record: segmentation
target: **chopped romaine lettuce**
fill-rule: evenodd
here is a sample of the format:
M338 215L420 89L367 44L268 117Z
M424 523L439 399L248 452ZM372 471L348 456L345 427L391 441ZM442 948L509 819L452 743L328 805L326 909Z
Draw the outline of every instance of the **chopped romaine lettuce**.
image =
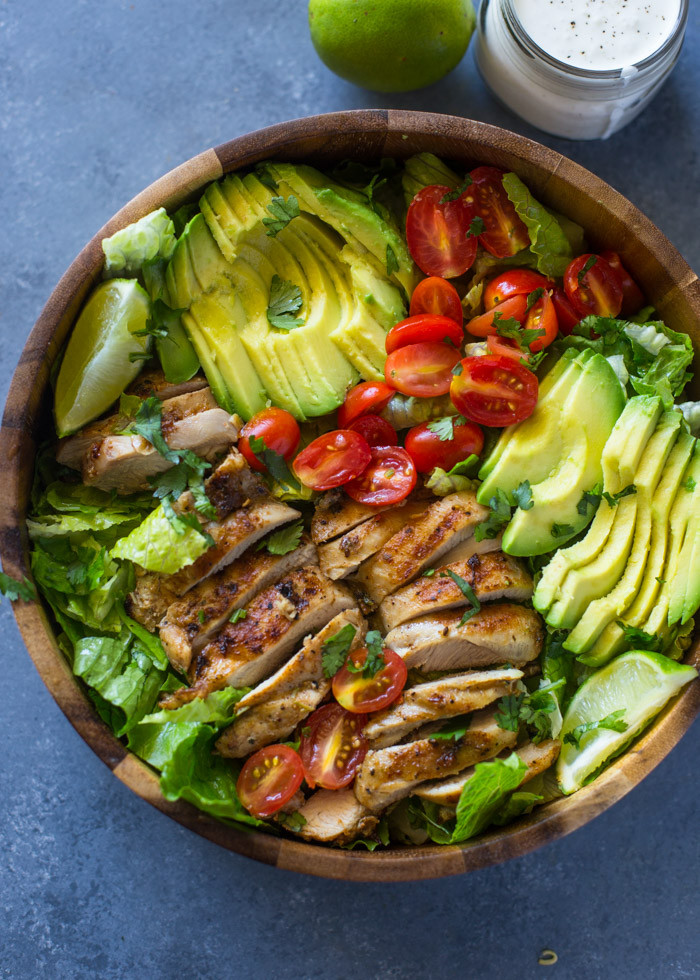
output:
M527 227L531 242L531 248L537 259L537 269L546 275L553 276L562 276L573 256L571 244L558 221L547 209L534 198L522 180L513 173L506 173L503 178L503 185L518 214Z
M173 252L176 240L174 224L163 207L152 212L101 242L105 257L105 275L112 276L138 273L145 262L159 258L169 259Z
M193 525L186 525L182 529L170 521L164 507L160 505L147 516L145 520L128 535L118 541L111 551L111 557L129 560L146 570L167 574L172 574L193 563L209 546L211 540Z
M683 414L692 435L696 436L700 436L700 401L689 401L677 405L678 410Z

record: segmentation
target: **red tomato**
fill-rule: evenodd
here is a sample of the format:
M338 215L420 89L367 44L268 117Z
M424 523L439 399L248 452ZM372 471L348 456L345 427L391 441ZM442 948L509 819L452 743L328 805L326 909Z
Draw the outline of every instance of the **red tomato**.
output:
M389 422L377 415L372 414L362 416L350 425L349 429L360 434L366 441L370 447L385 446L395 446L398 442L397 433Z
M500 314L500 319L506 319L513 318L522 324L526 316L527 300L526 295L514 295L485 313L474 318L466 324L467 331L474 336L484 337L497 332L494 322L496 314Z
M535 338L529 345L530 351L536 353L553 342L558 333L558 324L555 309L548 291L544 290L541 296L531 307L527 314L523 329L540 329L545 331L544 335Z
M463 319L463 310L458 292L446 279L439 277L429 277L419 282L415 288L411 297L410 308L410 315L431 314L446 316L452 319L461 326Z
M305 720L304 729L308 734L302 734L299 751L307 784L313 789L317 785L330 790L339 789L351 783L368 749L368 744L362 733L367 716L347 712L339 704L331 703L320 707Z
M477 239L470 231L470 226L475 214L473 206L462 197L442 203L443 198L451 193L449 186L431 185L418 192L409 206L406 224L407 244L414 260L421 270L430 276L453 278L461 275L473 264L477 250Z
M450 342L456 346L460 346L464 338L463 328L452 319L445 316L423 314L409 317L392 328L387 335L385 344L387 355L401 347L424 342Z
M406 498L416 485L417 475L414 463L408 452L403 447L384 446L371 449L371 461L362 474L344 485L344 490L352 499L370 506L377 506L397 503Z
M236 788L242 805L254 816L261 819L268 818L282 807L292 798L299 788L304 778L304 769L300 755L288 746L277 744L260 749L245 762L238 777Z
M263 463L257 458L250 446L250 440L254 438L262 438L266 447L288 460L292 458L297 448L300 438L300 429L294 417L287 411L278 408L270 407L256 414L243 426L239 440L238 447L252 468L260 472L265 470Z
M581 316L575 311L563 289L557 286L552 293L552 300L557 317L559 331L566 336L570 335L575 327L581 320Z
M430 423L426 422L414 427L407 433L405 441L406 449L412 458L419 473L429 473L436 467L448 470L471 455L480 455L483 449L484 437L480 428L471 421L454 422L453 431L453 438L444 440L429 427Z
M623 301L620 313L624 318L633 315L643 307L645 301L644 296L637 284L623 265L618 254L612 251L601 252L601 258L605 259L618 276L623 292Z
M528 295L538 288L552 288L554 284L551 280L539 273L529 269L520 268L510 270L499 275L489 281L484 290L483 296L485 309L488 311L510 297L516 295Z
M456 408L466 417L484 425L499 427L510 425L523 420L531 415L537 402L538 382L535 374L512 358L486 355L468 358L462 361L462 373L453 377L450 396Z
M365 470L371 459L371 450L365 439L359 433L346 429L339 429L321 436L314 440L298 454L293 463L294 472L301 483L315 490L325 490L340 486L357 477Z
M372 677L363 677L362 668L366 661L368 652L366 647L362 647L352 653L344 665L333 677L332 687L334 696L341 706L352 713L368 713L383 709L395 701L400 695L406 683L407 677L407 668L403 659L388 647L384 647L383 652L385 666ZM349 670L347 663L351 663L356 670Z
M529 361L529 352L523 351L515 340L511 338L504 338L497 335L489 335L486 339L487 348L489 353L501 357L511 357L518 361L524 360Z
M468 202L472 203L478 216L484 222L484 230L479 236L479 241L486 250L497 257L510 257L530 244L530 238L526 227L508 197L502 183L504 172L494 167L482 166L470 172L472 183L465 192L464 196Z
M394 389L383 382L367 381L358 384L348 390L344 402L338 409L338 423L341 428L347 428L356 419L363 415L372 413L376 414L381 412L395 393Z
M564 273L564 288L573 308L583 317L591 314L600 316L615 317L620 313L623 299L623 290L618 276L606 260L598 256L587 253L573 260Z
M452 369L459 361L461 357L460 351L443 343L419 343L400 348L389 355L385 363L385 380L403 394L418 397L429 397L445 394L449 390Z

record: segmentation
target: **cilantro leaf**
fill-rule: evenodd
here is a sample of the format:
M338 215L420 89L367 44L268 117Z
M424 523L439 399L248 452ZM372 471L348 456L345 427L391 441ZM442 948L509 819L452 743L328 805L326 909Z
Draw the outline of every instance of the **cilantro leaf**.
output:
M275 237L293 218L299 216L300 212L298 200L294 195L290 195L286 200L281 196L273 197L267 207L272 217L266 217L262 219L262 223L268 228L266 234L271 237Z
M484 220L478 216L471 220L467 236L468 237L477 237L483 233L485 229Z
M36 592L33 584L24 576L21 582L0 571L0 593L11 601L21 600L25 602L36 600Z
M364 678L373 678L386 664L383 652L384 646L383 639L378 630L371 630L366 634L365 641L367 652L364 663L357 665L353 662L351 657L347 661L346 666L351 673L361 673Z
M583 284L582 283L586 275L592 268L596 264L598 256L594 255L590 255L586 262L577 274L577 279L579 284Z
M375 213L382 217L382 212L380 206L374 196L375 192L387 183L387 177L381 177L379 173L375 173L370 180L368 184L364 187L362 192L367 198L367 203Z
M298 547L304 527L303 520L298 520L272 533L261 543L261 547L265 547L269 554L276 555L285 555L293 551Z
M582 516L587 516L589 506L596 508L601 500L601 492L599 486L594 487L592 491L583 493L581 500L577 503L577 511Z
M258 162L254 168L255 174L261 184L271 191L276 194L279 188L278 183L272 175L266 163L262 162Z
M466 580L451 569L447 568L447 574L457 586L470 604L470 608L465 611L459 624L460 627L466 623L470 618L480 611L481 605L472 587Z
M551 533L553 537L566 537L571 536L574 532L573 525L553 523L551 527Z
M620 709L612 712L604 718L594 722L585 723L575 727L573 730L565 734L563 738L564 743L571 744L576 748L580 748L580 742L582 737L587 733L596 730L603 729L623 733L628 729L629 725L622 720L625 713L625 709Z
M524 695L508 695L501 698L498 703L498 709L494 716L497 724L501 729L513 732L517 732L519 728L520 718L520 709Z
M695 490L696 482L694 478L689 476L681 485L684 490L691 493Z
M386 250L386 265L387 275L391 276L399 270L399 263L391 245L387 243Z
M139 361L148 361L151 357L151 351L147 352L131 352L129 355L129 360L131 363L135 363Z
M172 339L172 330L175 324L179 322L181 316L186 310L172 308L160 298L156 298L151 304L150 315L143 330L134 331L134 336L150 336L161 339L168 339L175 343Z
M322 646L322 666L324 675L328 678L333 677L345 662L356 633L356 628L350 623L346 623L339 632L325 641Z
M612 495L608 492L602 491L601 496L607 502L610 507L614 507L618 505L619 500L629 495L635 494L638 490L634 484L631 484Z
M565 686L567 679L563 677L553 682L545 682L537 689L531 692L523 691L518 694L509 695L500 699L495 719L499 727L507 731L517 732L521 723L526 724L531 730L532 740L536 743L552 736L552 728L550 715L558 708L558 702L554 694L557 689Z
M430 734L429 740L453 740L456 742L462 739L465 735L471 722L471 714L464 714L451 719L438 731Z
M644 650L660 651L663 644L662 638L656 635L650 634L639 628L618 620L617 624L624 634L625 638L630 644L632 648Z
M235 624L247 618L247 610L243 608L235 609L229 619L229 623Z
M466 424L466 419L461 415L453 415L433 420L427 423L427 428L432 432L437 435L440 441L448 441L454 439L454 431L455 425Z
M440 199L439 204L443 204L454 201L459 199L462 195L473 182L470 176L466 175L463 183L456 189L447 193Z
M515 504L523 510L530 510L534 505L534 501L532 495L531 486L529 480L523 480L512 492L512 496Z
M494 315L493 323L499 336L515 340L519 347L524 350L530 350L530 346L537 338L545 335L546 331L542 328L523 328L514 317L503 318L498 311Z
M451 373L456 376L462 375L464 369L462 361L460 361L452 368Z
M527 299L526 308L526 312L529 312L532 307L540 300L544 293L544 287L539 287L534 290L528 294Z
M280 329L290 330L303 324L305 320L296 318L293 315L302 307L302 297L300 288L292 282L281 279L278 275L274 274L271 281L267 318L271 325Z
M507 496L499 487L490 499L488 505L491 512L486 520L476 525L474 535L476 542L497 537L505 525L511 520L511 506Z
M286 461L282 455L267 447L262 437L252 437L249 441L249 446L251 450L265 467L270 476L285 489L295 491L301 490L301 486L290 470Z
M203 609L199 609L197 613L197 618L200 625L203 625L205 621L205 613Z

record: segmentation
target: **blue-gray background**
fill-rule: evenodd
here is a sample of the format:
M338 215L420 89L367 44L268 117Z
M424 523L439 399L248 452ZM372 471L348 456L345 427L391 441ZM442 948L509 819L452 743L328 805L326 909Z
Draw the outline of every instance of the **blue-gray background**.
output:
M0 974L12 978L268 978L444 978L514 980L544 975L562 978L667 978L700 976L698 827L700 727L696 726L664 763L622 802L574 835L507 865L437 882L383 886L324 881L267 868L219 849L170 821L126 790L79 739L44 688L21 643L9 604L0 605L2 646L0 841ZM574 144L539 134L492 101L474 69L471 50L451 76L429 90L397 96L372 95L336 78L318 61L308 38L305 0L101 0L0 0L0 398L4 400L13 368L29 330L55 283L77 251L120 206L155 178L192 155L244 132L293 117L345 108L399 106L472 116L533 136L589 167L639 205L699 270L700 12L693 3L686 46L671 80L640 119L605 143ZM537 966L544 946L559 953L555 967Z

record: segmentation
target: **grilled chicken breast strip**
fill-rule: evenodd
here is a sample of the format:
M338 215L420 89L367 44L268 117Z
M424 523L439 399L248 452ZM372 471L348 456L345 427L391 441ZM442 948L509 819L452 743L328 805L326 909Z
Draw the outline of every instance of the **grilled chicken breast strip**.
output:
M334 580L344 578L356 571L360 564L374 555L383 545L409 522L425 511L426 505L424 501L409 501L404 505L387 510L370 518L334 540L319 546L319 564L324 573Z
M352 789L331 790L321 789L313 793L299 809L298 813L304 818L305 822L298 832L299 836L307 840L323 843L343 844L371 833L378 823L378 818L358 801Z
M315 544L320 545L348 532L353 528L383 511L393 509L396 505L388 505L384 507L373 507L356 502L349 497L341 488L325 492L316 505L311 524L311 537Z

